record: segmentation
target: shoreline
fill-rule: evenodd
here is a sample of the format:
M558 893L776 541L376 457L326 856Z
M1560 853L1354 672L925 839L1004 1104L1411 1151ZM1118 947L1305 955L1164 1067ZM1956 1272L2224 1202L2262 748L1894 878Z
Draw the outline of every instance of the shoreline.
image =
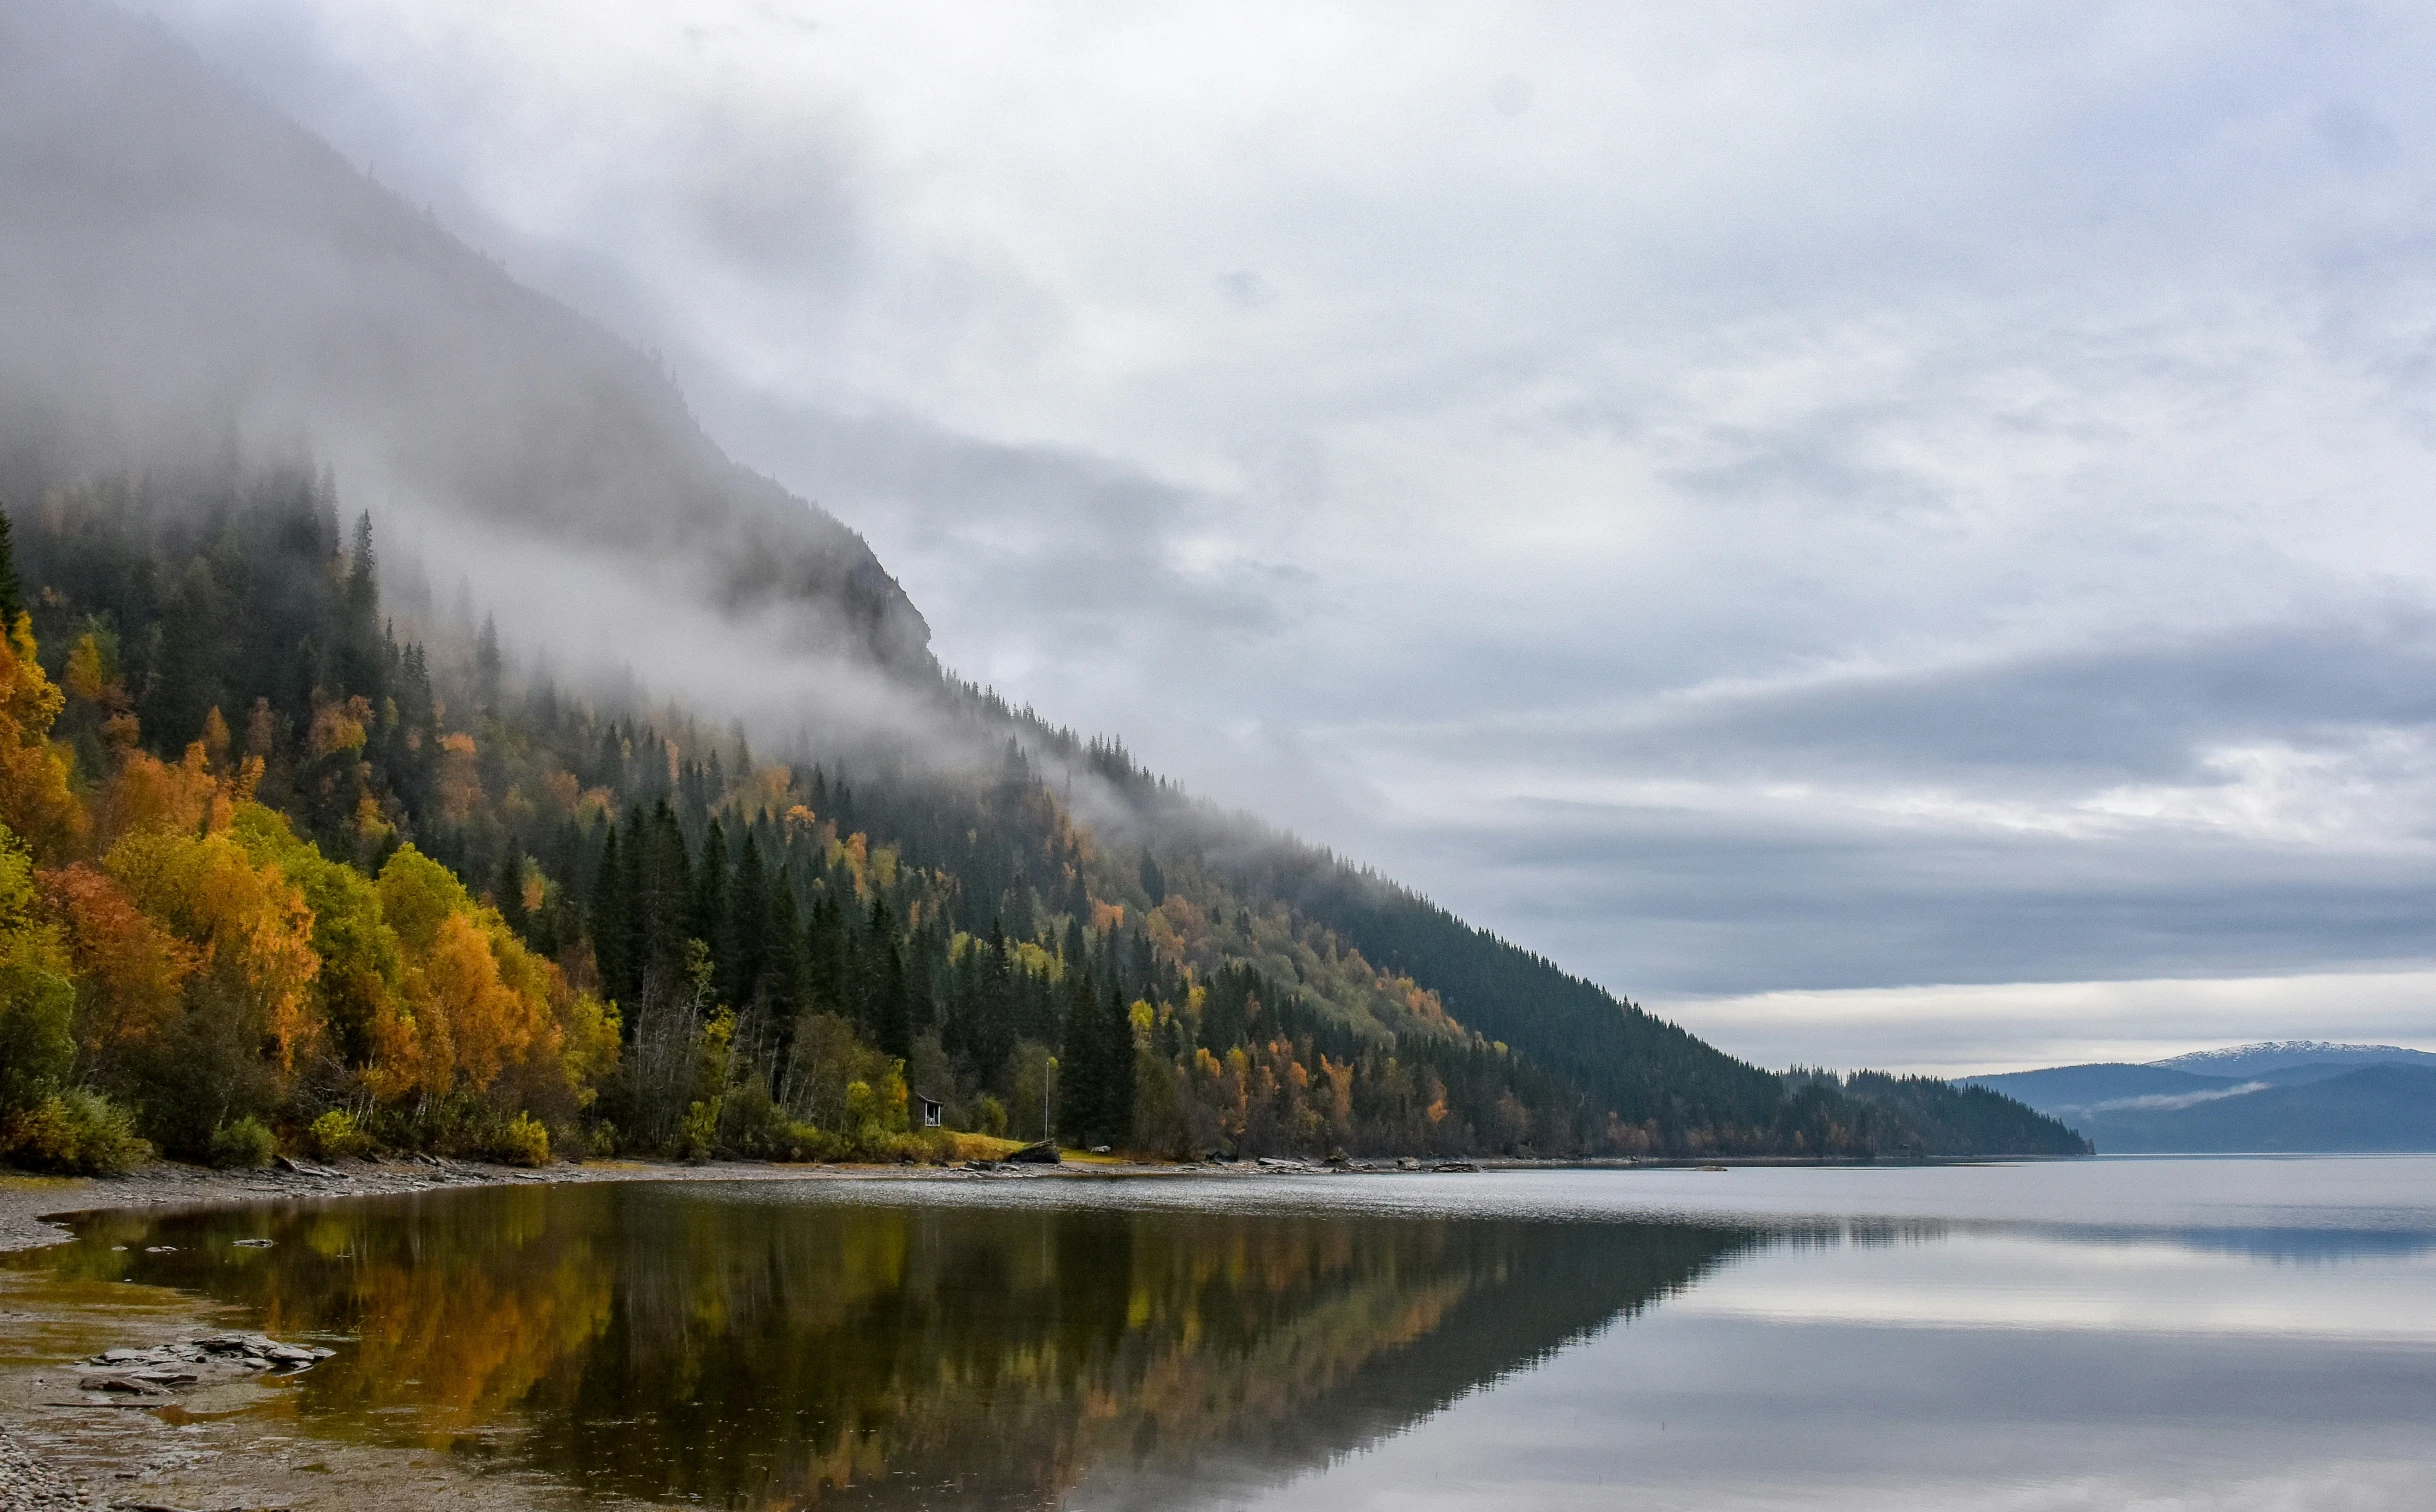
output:
M1861 1159L1787 1156L1526 1158L1508 1157L1440 1157L1401 1167L1390 1157L1336 1165L1314 1160L1267 1158L1224 1163L1147 1161L1073 1155L1057 1166L999 1165L985 1172L961 1165L859 1164L781 1164L745 1161L590 1160L530 1168L436 1157L377 1157L314 1163L297 1161L255 1170L223 1170L158 1159L124 1176L54 1177L0 1170L0 1253L40 1248L70 1239L69 1220L106 1212L238 1204L253 1201L388 1195L470 1187L621 1182L928 1181L1213 1177L1246 1178L1280 1174L1395 1175L1526 1171L1877 1167L2030 1163L2092 1158L1995 1155Z
M472 1187L629 1182L968 1179L974 1174L959 1167L887 1165L779 1165L750 1162L684 1163L647 1161L602 1160L527 1168L433 1157L352 1159L323 1163L294 1162L291 1169L224 1170L157 1160L129 1174L106 1177L52 1177L0 1171L0 1253L39 1248L71 1239L68 1221L95 1214L169 1207L203 1207L256 1201L377 1196ZM1070 1172L1150 1173L1167 1167L1124 1165L1043 1169Z

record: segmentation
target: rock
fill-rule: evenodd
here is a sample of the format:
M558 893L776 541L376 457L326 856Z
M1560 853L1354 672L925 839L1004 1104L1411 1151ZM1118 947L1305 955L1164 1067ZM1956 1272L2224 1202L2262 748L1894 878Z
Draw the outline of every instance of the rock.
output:
M1402 1157L1397 1160L1395 1168L1405 1171L1416 1171L1420 1169L1418 1159L1411 1157Z
M1434 1171L1444 1173L1477 1173L1481 1168L1473 1161L1443 1161L1431 1167Z
M1062 1156L1054 1142L1045 1140L1016 1149L1005 1157L1006 1162L1012 1164L1062 1164Z
M83 1512L92 1506L75 1485L18 1443L5 1425L0 1425L0 1504L16 1512Z
M162 1387L125 1374L113 1374L82 1377L78 1384L80 1390L151 1396L167 1395Z

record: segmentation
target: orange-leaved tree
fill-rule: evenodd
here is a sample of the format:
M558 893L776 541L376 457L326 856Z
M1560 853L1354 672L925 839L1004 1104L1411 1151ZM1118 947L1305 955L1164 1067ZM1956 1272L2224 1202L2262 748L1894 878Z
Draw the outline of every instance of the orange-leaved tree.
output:
M84 811L71 786L71 758L51 742L50 733L65 698L40 667L29 615L23 613L0 639L0 822L28 846L37 861L52 862L69 858L83 840L88 825Z

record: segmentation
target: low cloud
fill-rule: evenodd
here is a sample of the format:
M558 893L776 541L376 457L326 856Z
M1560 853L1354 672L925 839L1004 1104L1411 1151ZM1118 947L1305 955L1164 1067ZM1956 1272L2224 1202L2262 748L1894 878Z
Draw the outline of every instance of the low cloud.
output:
M525 273L665 355L720 443L863 531L922 608L942 660L1065 723L1117 733L1157 767L1382 867L1626 993L1676 1001L1815 989L2355 972L2428 959L2436 572L2426 556L2426 481L2436 448L2434 25L2406 6L2176 18L2084 5L2020 11L1485 12L1336 6L1071 17L837 5L796 26L764 6L477 5L471 0L148 0L144 6ZM2270 1033L2360 1037L2343 998L2291 997Z

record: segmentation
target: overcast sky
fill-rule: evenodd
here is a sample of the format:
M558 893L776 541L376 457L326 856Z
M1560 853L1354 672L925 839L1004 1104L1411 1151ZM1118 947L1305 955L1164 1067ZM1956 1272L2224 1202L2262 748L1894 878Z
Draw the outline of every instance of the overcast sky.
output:
M663 355L726 447L862 529L929 618L943 661L1068 725L1119 734L1152 766L1409 880L1451 907L1763 1061L1991 1069L2293 1035L2436 1043L2436 90L2436 17L2405 5L989 6L730 0L143 0L145 8L522 275Z

